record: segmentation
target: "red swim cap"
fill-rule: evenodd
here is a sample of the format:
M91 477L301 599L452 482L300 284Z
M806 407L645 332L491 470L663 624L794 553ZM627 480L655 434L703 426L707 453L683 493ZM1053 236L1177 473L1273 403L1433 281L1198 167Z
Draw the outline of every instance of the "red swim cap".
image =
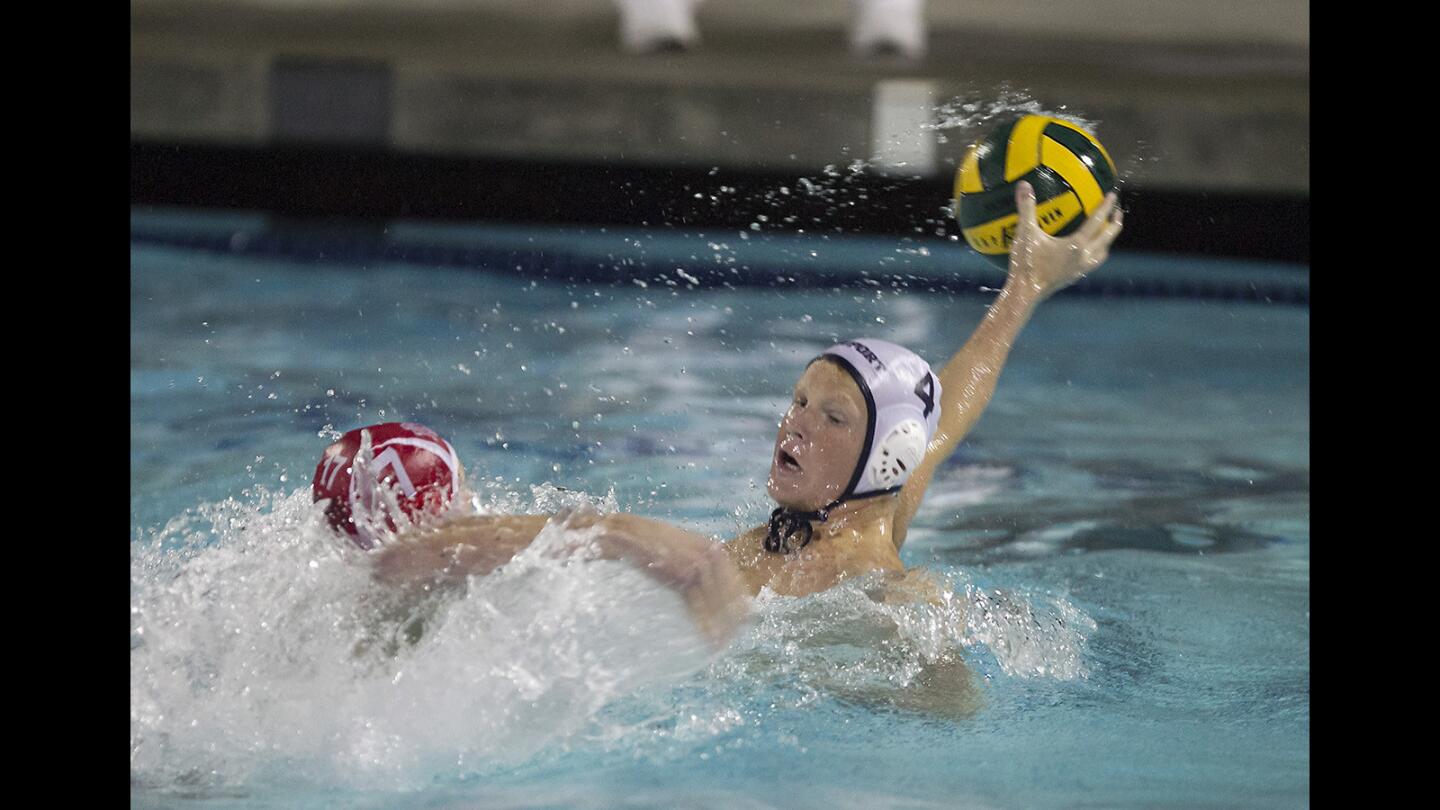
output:
M462 475L460 463L452 446L433 431L419 424L391 422L358 428L347 433L326 449L316 469L313 481L313 493L315 502L330 499L325 515L331 526L347 533L361 548L370 549L379 544L366 519L356 520L357 514L370 515L376 524L382 515L390 531L397 529L386 498L378 497L385 488L391 491L402 512L409 518L441 513L456 496ZM368 432L370 439L369 463L354 474L356 457L362 450L362 432Z

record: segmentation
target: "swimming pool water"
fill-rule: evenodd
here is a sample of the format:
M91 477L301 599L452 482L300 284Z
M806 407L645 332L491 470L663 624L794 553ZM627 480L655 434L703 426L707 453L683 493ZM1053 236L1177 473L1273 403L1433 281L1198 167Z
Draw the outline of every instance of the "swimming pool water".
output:
M449 438L489 499L516 508L551 506L585 492L614 506L728 538L769 514L763 487L776 420L805 361L835 340L868 334L907 344L938 365L966 339L988 299L890 288L767 290L549 281L404 264L299 264L132 243L132 802L138 806L577 807L647 806L780 807L1288 807L1308 804L1309 657L1308 309L1250 303L1060 297L1044 304L1018 342L988 413L933 483L901 558L950 579L951 608L877 605L859 583L803 600L762 599L753 625L726 654L707 660L667 595L620 565L561 566L536 554L433 614L423 641L395 660L355 657L349 644L372 595L354 561L328 550L308 503L309 473L333 433L378 420L420 420ZM978 674L979 708L969 711L946 667L955 652Z

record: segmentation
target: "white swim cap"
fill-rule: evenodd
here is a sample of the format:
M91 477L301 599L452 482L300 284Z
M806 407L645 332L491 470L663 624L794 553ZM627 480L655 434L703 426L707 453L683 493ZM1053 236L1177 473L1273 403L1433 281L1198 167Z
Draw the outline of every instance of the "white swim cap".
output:
M847 488L838 500L897 491L920 463L930 440L938 429L942 391L941 384L926 361L906 348L883 340L862 338L831 346L815 360L829 358L836 361L851 374L865 399L868 412L865 446Z

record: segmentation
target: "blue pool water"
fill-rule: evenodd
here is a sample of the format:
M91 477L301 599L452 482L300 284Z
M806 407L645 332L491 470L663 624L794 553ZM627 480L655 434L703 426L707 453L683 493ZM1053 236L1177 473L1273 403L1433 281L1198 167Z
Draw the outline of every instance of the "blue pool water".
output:
M549 510L582 497L726 538L768 516L764 485L775 422L806 359L839 338L870 334L907 344L938 365L966 339L988 298L866 284L833 289L766 289L552 280L368 259L302 263L132 241L131 326L131 803L145 807L1295 807L1309 804L1309 313L1305 307L1210 301L1062 296L1045 304L1019 339L989 412L934 482L901 558L946 580L949 605L880 604L860 581L807 599L761 598L752 624L725 654L708 658L670 594L619 563L572 564L529 553L451 602L425 605L426 635L392 657L356 645L403 627L352 555L326 537L308 497L309 477L330 436L364 423L398 419L425 422L453 441L487 505L512 511ZM1101 273L1205 272L1205 264L1119 254ZM872 240L853 249L886 253L886 273L936 259ZM665 251L715 251L714 239L668 235ZM957 654L977 676L973 691L954 673Z

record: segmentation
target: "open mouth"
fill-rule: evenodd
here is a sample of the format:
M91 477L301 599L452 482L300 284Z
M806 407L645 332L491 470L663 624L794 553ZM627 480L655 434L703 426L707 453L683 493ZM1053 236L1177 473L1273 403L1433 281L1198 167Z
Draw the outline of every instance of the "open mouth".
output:
M790 454L782 449L778 451L777 457L778 465L781 469L790 472L801 472L801 467L798 461Z

